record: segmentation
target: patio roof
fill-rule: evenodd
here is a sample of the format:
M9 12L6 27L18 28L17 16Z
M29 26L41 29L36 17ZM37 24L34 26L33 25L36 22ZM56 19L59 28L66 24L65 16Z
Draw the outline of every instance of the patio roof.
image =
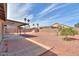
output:
M14 25L18 26L24 24L23 22L16 21L12 20L8 20L8 18L6 22L8 26L9 25Z
M7 19L6 23L8 24L6 25L11 25L20 26L24 26L29 24L23 22L11 20Z

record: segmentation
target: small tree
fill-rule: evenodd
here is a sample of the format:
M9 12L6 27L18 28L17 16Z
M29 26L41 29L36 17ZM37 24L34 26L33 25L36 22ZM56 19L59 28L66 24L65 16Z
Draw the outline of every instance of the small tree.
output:
M79 27L79 23L77 23L73 26L78 27Z
M57 29L57 36L58 36L63 27L62 26L58 26Z
M28 19L24 18L25 24L27 20L28 24L28 25L30 29L30 23L29 25L30 19Z
M35 24L32 25L35 26Z
M37 32L39 32L39 24L37 24Z
M64 38L67 39L69 35L70 36L73 36L79 34L77 33L79 32L74 29L70 27L64 27L60 30L60 34L66 37Z
M39 29L39 24L36 24L38 29Z

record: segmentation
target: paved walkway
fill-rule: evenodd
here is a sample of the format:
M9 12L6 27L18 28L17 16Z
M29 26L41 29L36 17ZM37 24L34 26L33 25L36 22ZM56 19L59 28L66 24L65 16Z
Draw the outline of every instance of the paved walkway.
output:
M45 52L46 50L47 52L47 49L39 45L37 45L37 44L27 40L23 37L22 36L14 35L9 35L7 36L6 37L7 41L8 40L7 44L8 44L7 48L8 46L8 50L9 51L5 52L6 48L5 46L2 46L2 50L0 50L0 55L13 56L37 56ZM19 39L18 40L18 38L19 38ZM1 47L1 46L0 45L0 47Z

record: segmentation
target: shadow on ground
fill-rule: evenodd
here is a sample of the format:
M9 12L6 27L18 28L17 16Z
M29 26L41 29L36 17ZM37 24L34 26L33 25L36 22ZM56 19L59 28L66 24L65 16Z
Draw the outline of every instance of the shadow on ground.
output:
M39 56L58 56L58 55L50 51L46 53L42 55Z
M79 39L75 38L71 38L70 37L66 38L62 38L67 41L79 40Z
M51 51L53 49L49 49L51 50L48 50L40 55L41 56L59 56L57 54Z
M38 37L37 36L29 34L22 34L20 35L28 38Z

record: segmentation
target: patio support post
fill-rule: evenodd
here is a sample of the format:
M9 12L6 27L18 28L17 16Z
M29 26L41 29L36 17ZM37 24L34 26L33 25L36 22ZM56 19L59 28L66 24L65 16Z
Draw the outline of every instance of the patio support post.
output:
M24 35L26 31L26 25L24 29ZM26 22L26 20L28 19L24 18L25 24Z
M17 27L17 35L18 33L18 25Z
M1 20L0 23L0 44L3 38L3 26Z

